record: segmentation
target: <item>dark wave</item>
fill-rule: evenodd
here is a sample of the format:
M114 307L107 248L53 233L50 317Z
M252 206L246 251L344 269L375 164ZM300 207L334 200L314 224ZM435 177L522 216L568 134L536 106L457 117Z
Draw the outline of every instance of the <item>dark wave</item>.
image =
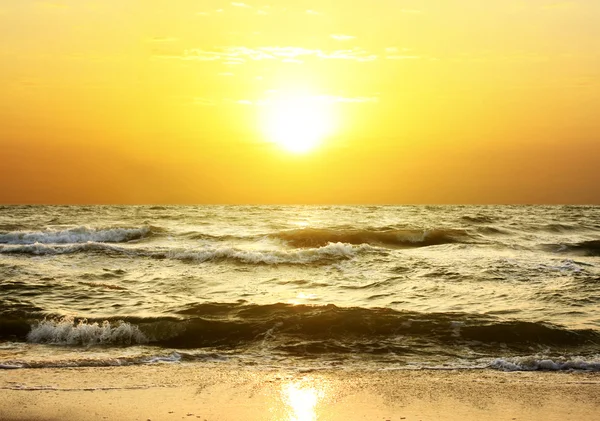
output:
M578 255L591 256L600 256L600 240L590 240L576 243L566 244L552 244L543 246L543 248L548 249L551 251L556 252L569 253Z
M555 223L550 223L546 224L543 224L527 226L522 227L525 229L536 232L544 232L556 234L578 231L593 229L594 228L584 225L575 224Z
M272 350L297 355L329 353L409 353L414 354L430 352L434 347L436 352L448 352L466 346L476 349L497 349L502 343L502 349L527 352L536 347L564 349L583 347L598 347L600 343L600 332L591 329L573 330L550 324L501 319L489 316L457 313L430 313L402 312L381 308L341 308L333 305L315 306L281 304L263 305L208 303L191 306L178 312L177 317L112 319L106 320L50 319L33 323L29 320L13 319L11 323L0 323L0 338L13 337L38 343L54 343L64 345L123 345L148 343L170 348L219 348L234 349L268 345ZM24 323L32 323L31 330L24 334Z
M307 228L304 229L284 231L269 235L272 237L284 241L291 246L303 248L324 246L330 243L343 243L356 245L363 244L398 247L423 247L436 245L468 242L471 238L466 231L449 229L421 230L398 229L394 230L388 230L350 229L342 230Z
M496 227L490 226L480 226L476 228L476 232L481 234L488 235L505 235L510 234L509 231L501 229Z
M477 224L492 223L496 220L495 219L489 216L483 215L466 215L461 217L461 220L465 222Z

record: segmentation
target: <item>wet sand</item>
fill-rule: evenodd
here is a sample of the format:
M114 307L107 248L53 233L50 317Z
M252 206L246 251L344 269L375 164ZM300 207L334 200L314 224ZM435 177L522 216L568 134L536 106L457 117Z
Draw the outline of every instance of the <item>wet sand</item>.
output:
M101 420L204 420L208 421L249 420L305 421L326 420L404 420L408 421L443 420L583 420L587 421L600 420L600 377L598 373L497 372L485 370L457 371L316 371L300 373L282 370L269 370L227 365L228 364L169 364L123 367L2 370L0 377L0 420L10 421Z

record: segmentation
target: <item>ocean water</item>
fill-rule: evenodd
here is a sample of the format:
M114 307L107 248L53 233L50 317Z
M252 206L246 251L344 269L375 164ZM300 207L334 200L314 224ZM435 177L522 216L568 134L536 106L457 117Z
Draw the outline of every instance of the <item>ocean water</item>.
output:
M600 371L600 207L585 206L0 206L0 368L100 366L210 361L268 368L321 369L384 369L582 370Z

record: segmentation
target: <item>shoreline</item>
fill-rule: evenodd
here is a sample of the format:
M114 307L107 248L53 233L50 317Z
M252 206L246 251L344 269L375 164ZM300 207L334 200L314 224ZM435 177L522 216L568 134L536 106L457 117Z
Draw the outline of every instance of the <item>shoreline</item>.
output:
M404 420L409 421L442 420L591 420L600 415L600 374L583 372L502 372L483 370L422 370L410 371L322 370L309 372L207 363L189 363L169 364L159 363L145 366L86 368L55 368L3 370L0 379L0 419L7 421L162 420L199 419L208 421L253 420L301 421L324 420Z

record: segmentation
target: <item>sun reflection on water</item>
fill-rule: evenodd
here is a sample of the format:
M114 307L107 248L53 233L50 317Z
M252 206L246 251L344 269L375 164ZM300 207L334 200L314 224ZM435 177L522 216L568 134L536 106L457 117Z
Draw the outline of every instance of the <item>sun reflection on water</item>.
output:
M315 409L319 399L323 396L323 391L311 385L304 382L292 382L283 387L282 392L283 396L283 400L289 407L289 418L285 421L317 421L317 416Z

